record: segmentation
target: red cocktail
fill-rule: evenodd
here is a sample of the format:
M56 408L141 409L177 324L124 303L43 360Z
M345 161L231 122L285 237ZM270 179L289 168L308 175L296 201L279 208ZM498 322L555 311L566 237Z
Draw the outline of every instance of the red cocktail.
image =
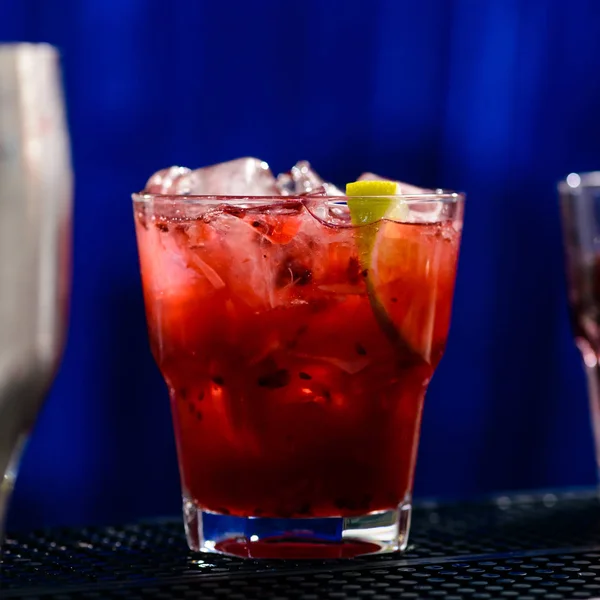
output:
M424 392L446 344L460 238L463 199L455 194L397 198L409 209L406 223L386 219L354 227L344 198L308 197L237 198L135 195L135 214L145 300L152 351L169 388L175 427L190 547L257 556L343 556L405 547L412 483ZM219 533L206 535L211 526Z

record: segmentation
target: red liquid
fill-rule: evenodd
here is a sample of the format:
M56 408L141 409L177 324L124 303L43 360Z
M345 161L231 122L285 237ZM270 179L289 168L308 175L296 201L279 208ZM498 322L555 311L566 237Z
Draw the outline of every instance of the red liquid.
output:
M600 256L585 259L575 248L569 248L569 258L568 267L570 312L572 326L576 342L583 355L586 365L591 366L596 364L600 355Z
M393 509L410 495L424 394L434 369L442 355L448 330L460 235L450 222L429 224L403 224L387 221L361 228L329 227L314 218L298 201L281 206L248 210L234 209L184 219L141 209L136 219L144 291L152 350L170 391L182 481L185 492L200 508L224 514L271 517L321 517L363 515L376 510ZM376 239L368 260L364 256L369 239Z

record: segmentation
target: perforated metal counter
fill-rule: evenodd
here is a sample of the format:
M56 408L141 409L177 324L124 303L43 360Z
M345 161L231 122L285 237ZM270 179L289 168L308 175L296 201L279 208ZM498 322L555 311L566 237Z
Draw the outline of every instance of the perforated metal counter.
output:
M0 576L0 597L53 600L114 599L170 600L175 599L230 600L260 599L283 600L374 600L413 599L478 600L502 598L521 600L557 600L571 598L600 598L600 501L595 491L505 496L472 504L422 504L415 509L410 546L405 553L326 562L245 560L213 555L188 553L180 519L164 520L124 526L77 529L56 529L9 536L5 545Z

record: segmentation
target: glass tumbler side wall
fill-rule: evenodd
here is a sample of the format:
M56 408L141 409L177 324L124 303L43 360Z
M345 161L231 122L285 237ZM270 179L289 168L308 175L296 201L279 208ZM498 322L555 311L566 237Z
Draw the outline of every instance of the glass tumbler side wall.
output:
M423 398L429 380L443 352L448 330L462 219L462 202L413 204L416 223L381 222L362 228L322 221L326 199L312 204L303 199L278 198L254 205L225 198L187 202L176 199L135 203L137 235L152 351L169 388L179 455L189 546L244 555L342 556L404 548L407 540L412 485ZM364 247L372 246L368 264Z

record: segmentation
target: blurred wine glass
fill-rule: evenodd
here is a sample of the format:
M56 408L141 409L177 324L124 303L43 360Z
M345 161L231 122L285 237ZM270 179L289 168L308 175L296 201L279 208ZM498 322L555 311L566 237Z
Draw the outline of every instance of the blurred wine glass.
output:
M58 55L54 48L45 44L0 44L0 477L0 544L4 538L5 517L22 449L55 374L61 357L67 324L70 274L72 197L72 170Z
M600 470L600 171L589 173L572 173L559 184L559 189L563 234L566 257L569 303L572 327L576 344L581 353L587 377L591 417L595 441L597 466Z

